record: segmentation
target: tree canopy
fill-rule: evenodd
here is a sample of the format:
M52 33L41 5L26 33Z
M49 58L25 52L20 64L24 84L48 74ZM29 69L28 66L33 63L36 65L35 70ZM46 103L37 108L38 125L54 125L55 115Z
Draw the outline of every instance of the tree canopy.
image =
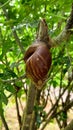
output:
M40 19L45 18L48 26L48 32L49 36L53 39L59 35L65 27L65 26L70 15L73 0L63 0L65 1L60 0L56 1L57 0L0 0L0 114L2 118L3 116L4 108L8 103L9 98L17 93L17 96L20 98L24 93L26 96L31 82L26 76L25 67L26 69L25 63L23 59L25 52L29 46L33 43L36 38L38 27L40 20ZM55 48L51 48L52 60L52 65L50 70L48 74L48 78L43 90L48 92L48 91L52 86L55 90L55 88L59 87L59 91L63 89L64 91L62 92L65 92L65 88L69 92L67 96L65 101L67 101L69 95L69 102L70 100L70 94L73 90L72 86L73 74L73 33L71 32L72 35L64 41L63 40L61 45ZM35 109L37 109L44 112L43 107L35 107ZM41 119L37 119L38 128L41 123ZM62 118L60 119L63 121L64 114L62 113L63 115L62 115L57 118L58 119ZM60 99L63 94L64 93L59 93L59 97ZM63 103L62 105L67 105L69 104L65 104L65 102L61 102ZM72 26L71 31L73 31L73 23ZM46 101L43 97L42 99L46 102ZM39 118L39 114L38 113L38 118ZM43 130L43 129L44 128L40 129ZM47 120L47 115L46 118Z

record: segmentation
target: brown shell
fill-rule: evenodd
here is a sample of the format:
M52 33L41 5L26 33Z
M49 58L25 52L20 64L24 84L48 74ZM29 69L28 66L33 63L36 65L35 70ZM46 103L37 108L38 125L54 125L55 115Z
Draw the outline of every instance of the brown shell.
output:
M51 62L52 60L50 51L46 45L44 44L42 45L40 45L35 48L35 50L32 46L32 49L28 48L30 49L26 51L27 55L25 54L26 55L24 59L25 59L26 63L26 70L27 76L33 80L35 84L40 85L42 85L47 75L49 68L50 70ZM30 53L30 57L29 55Z

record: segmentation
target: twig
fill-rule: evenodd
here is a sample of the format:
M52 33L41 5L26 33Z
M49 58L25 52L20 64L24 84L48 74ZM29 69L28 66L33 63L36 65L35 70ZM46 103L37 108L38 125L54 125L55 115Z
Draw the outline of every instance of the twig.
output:
M26 74L22 75L22 76L17 78L4 80L0 79L1 82L6 83L14 83L15 82L23 79L26 78Z
M20 129L21 130L21 116L20 115L18 102L17 97L17 92L15 96L16 107L18 120Z
M48 121L50 121L54 117L54 112L56 114L55 110L56 111L57 108L58 107L58 103L60 99L62 96L64 94L68 87L69 87L71 82L68 83L67 87L63 91L62 93L61 92L56 102L47 114L45 118L42 122L44 122L45 119L47 119L43 126L42 126L41 130L43 130L45 127L47 125ZM72 87L72 86L71 86ZM49 117L48 117L49 116ZM48 118L48 119L47 118Z
M67 21L66 25L64 29L56 38L52 39L50 44L52 48L53 47L56 47L62 43L63 42L69 39L71 34L73 31L72 32L73 24L73 5L72 3L72 8L69 19Z
M23 53L24 56L24 52L25 52L23 47L17 34L15 30L13 32L14 37L16 41L16 42L20 48L22 53ZM13 27L12 26L12 28L13 28Z
M60 111L56 113L56 107L50 116L46 121L44 125L42 126L41 130L44 130L45 126L50 122L50 120L54 118L62 112L66 110L69 110L73 105L73 101L71 102L61 110ZM70 130L70 129L69 128L69 130ZM72 130L73 130L73 129L72 128Z
M8 125L6 121L3 113L0 115L3 123L6 130L9 130Z
M13 26L12 25L10 26L13 34L16 42L18 46L19 46L22 53L24 56L24 48L20 41L20 40L16 32L16 30L13 31L12 28L13 30ZM4 6L2 7L5 17L6 15L7 20L9 21L10 20L8 16L8 14ZM0 5L2 5L1 2Z
M73 130L73 119L66 128L60 130Z
M22 111L23 113L23 106L21 101L20 98L19 99L18 97L19 101Z
M6 1L4 4L3 3L0 7L0 9L7 5L11 0Z

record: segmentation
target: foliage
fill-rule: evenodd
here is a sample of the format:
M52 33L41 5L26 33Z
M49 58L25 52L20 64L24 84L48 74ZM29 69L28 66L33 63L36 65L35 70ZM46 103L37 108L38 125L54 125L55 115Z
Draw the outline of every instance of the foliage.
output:
M25 51L34 40L36 36L37 28L38 30L38 25L40 18L45 18L47 22L49 29L49 34L52 38L56 36L61 32L65 25L67 19L70 13L71 6L72 4L72 0L63 0L65 1L60 0L56 1L56 0L28 0L0 0L0 113L1 115L4 111L5 105L9 104L8 103L9 98L17 93L18 93L17 97L21 98L22 95L27 95L28 87L30 83L30 81L26 78L25 77L25 64L23 60L23 58ZM48 75L50 75L49 76L43 91L41 95L44 95L42 99L46 101L45 96L49 88L49 92L51 88L48 87L50 86L54 88L54 90L59 87L59 92L62 92L66 87L67 93L66 100L70 101L70 93L73 91L71 85L72 87L72 76L71 78L73 71L73 35L69 40L62 44L60 47L51 49L52 57L52 66L50 71ZM40 125L46 117L46 113L42 107L36 106L36 110L34 109L37 114L37 124L38 128ZM67 113L61 112L58 118L57 116L56 118L59 124L59 127L63 127L60 123L60 118L63 122L65 118L66 120L67 118ZM63 105L67 105L63 100L61 104L61 108L57 105L56 111L59 111L62 107L63 109ZM59 95L61 99L62 101L61 95L63 94L59 93L58 95ZM57 95L55 95L55 100L57 100ZM49 93L48 93L46 97L46 99L48 95L49 98ZM50 100L52 104L52 100L50 99ZM39 117L41 116L42 118Z

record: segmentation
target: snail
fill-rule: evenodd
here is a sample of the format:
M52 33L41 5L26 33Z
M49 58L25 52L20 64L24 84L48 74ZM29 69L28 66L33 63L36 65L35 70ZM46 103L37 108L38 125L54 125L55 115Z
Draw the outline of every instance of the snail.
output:
M24 60L26 64L26 74L28 78L29 78L34 82L38 89L40 89L42 85L43 85L45 81L49 70L51 66L52 59L51 55L50 50L46 44L44 43L46 42L44 42L38 41L40 42L31 45L27 50L24 57Z

